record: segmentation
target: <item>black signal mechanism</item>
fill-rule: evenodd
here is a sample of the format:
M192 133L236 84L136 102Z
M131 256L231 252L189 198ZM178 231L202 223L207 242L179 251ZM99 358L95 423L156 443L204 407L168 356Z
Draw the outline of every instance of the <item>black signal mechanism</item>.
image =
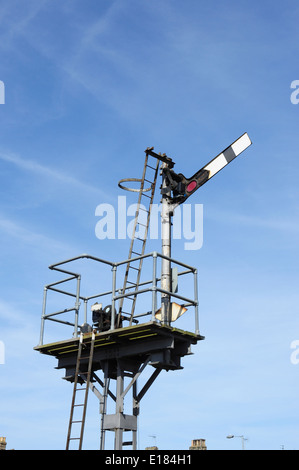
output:
M171 199L173 203L181 204L194 192L201 186L209 179L209 171L202 169L190 178L187 179L182 173L176 174L174 171L164 167L163 172L165 173L167 184L167 186L161 189L161 194L165 194L171 191L173 195Z
M109 305L104 308L102 308L102 304L98 304L97 302L91 307L92 313L92 319L93 327L100 331L100 332L107 331L111 328L111 317L112 309L111 305Z
M92 328L98 331L98 332L102 332L107 331L111 329L112 309L112 305L108 305L102 309L102 304L97 302L91 306L92 316ZM122 328L123 324L122 322L125 320L129 321L130 318L116 313L116 310L114 310L115 319L115 323L118 328ZM134 319L133 320L134 323L138 324L138 320Z
M182 173L176 174L171 168L166 166L163 169L166 185L161 190L161 195L173 192L171 197L172 203L179 204L185 202L187 198L210 179L247 148L251 145L251 141L247 133L244 133L241 137L223 151L197 172L191 178L186 178Z

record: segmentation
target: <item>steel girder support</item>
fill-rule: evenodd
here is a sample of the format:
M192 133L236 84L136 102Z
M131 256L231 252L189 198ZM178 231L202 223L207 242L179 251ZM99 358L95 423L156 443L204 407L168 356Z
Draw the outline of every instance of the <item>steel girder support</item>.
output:
M120 359L117 360L116 381L116 396L110 391L109 361L105 361L103 364L104 379L102 380L93 372L93 377L101 386L103 390L102 393L97 389L94 383L90 383L90 388L100 401L101 426L100 449L104 451L105 445L105 435L106 431L114 431L115 435L114 442L114 450L122 450L124 445L132 445L133 450L137 450L137 418L139 414L140 402L155 380L158 376L162 369L156 368L143 387L138 394L137 387L137 380L140 376L150 361L150 355L140 366L137 370L130 374L131 380L125 389L124 382L124 378L129 375L126 371L126 362ZM124 411L125 406L124 399L130 390L132 390L132 414L126 414ZM115 403L115 414L107 414L107 402L109 396ZM124 431L132 431L132 440L127 442L123 442L123 435Z

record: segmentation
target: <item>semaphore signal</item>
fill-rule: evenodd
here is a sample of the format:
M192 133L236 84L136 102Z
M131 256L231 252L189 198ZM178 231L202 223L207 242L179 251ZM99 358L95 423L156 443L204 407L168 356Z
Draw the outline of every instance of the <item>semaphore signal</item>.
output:
M127 446L137 449L137 418L139 414L141 400L162 371L179 370L183 368L181 361L183 357L191 353L191 346L204 339L199 330L197 269L173 258L171 252L172 230L172 220L175 210L215 175L251 145L247 132L189 178L173 170L175 163L164 154L155 153L153 147L146 149L142 177L138 179L130 178L119 181L120 188L139 193L128 257L124 261L114 262L86 254L52 264L49 268L65 277L45 286L44 292L39 345L33 348L41 353L55 357L58 361L57 369L65 369L65 379L74 384L66 445L66 450L76 443L78 449L82 449L89 389L98 397L100 405L100 449L105 450L107 433L114 433L114 450L120 450ZM162 198L161 223L162 252L144 253L159 168L162 176L161 194ZM99 266L96 278L101 280L101 291L82 294L82 275L70 266L86 260ZM59 341L53 340L45 342L45 325L53 322L71 330L70 334ZM66 302L58 310L48 312L48 295L54 293ZM136 388L144 369L152 367L152 373L141 389ZM188 318L187 329L173 327L173 323ZM151 279L144 280L145 265L150 262ZM127 186L134 181L140 185L138 189ZM189 326L193 311L194 330ZM139 229L142 224L144 229L141 237ZM73 299L71 306L65 300ZM187 284L180 281L188 277ZM143 219L138 218L143 210Z

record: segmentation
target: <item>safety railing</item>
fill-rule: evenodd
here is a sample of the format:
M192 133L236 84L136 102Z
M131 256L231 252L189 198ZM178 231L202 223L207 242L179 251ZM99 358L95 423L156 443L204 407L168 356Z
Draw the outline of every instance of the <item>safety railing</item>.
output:
M151 306L150 310L133 314L135 316L129 320L135 323L143 322L141 320L160 322L157 318L158 306L158 294L167 294L171 300L176 299L183 302L180 306L183 308L190 307L194 307L194 326L192 330L195 334L199 334L198 289L197 269L179 261L165 256L156 252L147 254L115 263L86 254L82 254L76 257L65 260L49 266L49 269L57 271L68 276L61 280L45 285L44 290L40 334L40 346L44 345L45 322L50 321L73 327L72 337L78 337L81 331L82 325L88 325L88 303L92 300L100 300L108 297L108 301L111 305L111 322L110 329L114 330L117 326L116 322L118 302L122 299L141 295L147 293L151 296L150 304ZM109 266L112 272L111 279L111 289L90 295L84 297L81 293L81 283L82 279L81 274L65 269L65 265L82 259L87 259L95 261L103 265ZM161 279L158 275L158 260L164 258L171 262L171 265L177 267L176 275L177 277L189 274L193 275L193 299L180 294L177 290L171 291L167 291L161 288L159 284ZM127 287L123 293L123 288L117 287L117 274L121 267L125 267L132 262L148 258L152 258L152 275L151 279L139 283L138 287L134 291L131 287ZM49 291L64 295L74 299L74 305L70 307L64 308L47 314L48 306L48 295ZM70 292L63 289L61 285L72 281L75 281L75 287L74 292ZM74 312L73 322L62 319L62 315L70 312ZM190 282L188 282L188 290L190 290ZM84 308L80 308L84 302Z

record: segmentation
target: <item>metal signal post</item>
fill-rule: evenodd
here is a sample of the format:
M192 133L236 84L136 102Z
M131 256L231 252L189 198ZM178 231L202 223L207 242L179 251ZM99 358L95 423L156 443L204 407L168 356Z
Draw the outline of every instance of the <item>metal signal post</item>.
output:
M193 175L191 178L187 178L181 173L178 174L173 171L174 162L164 154L163 155L153 152L153 148L145 150L148 154L162 161L162 184L161 188L162 200L161 227L162 243L162 255L163 257L161 271L161 287L164 291L161 296L161 320L163 325L169 325L171 320L171 305L169 292L171 292L172 280L171 259L171 234L172 218L175 208L186 201L186 199L247 148L251 143L247 133L245 133L221 153Z
M162 258L161 275L161 288L167 292L171 292L171 260L170 262L171 254L171 218L173 214L173 207L171 201L171 190L167 188L167 179L165 169L168 168L168 163L163 162L162 167L162 202L161 225L162 249L162 254L164 257ZM170 325L170 296L166 293L161 293L162 324L166 325Z

